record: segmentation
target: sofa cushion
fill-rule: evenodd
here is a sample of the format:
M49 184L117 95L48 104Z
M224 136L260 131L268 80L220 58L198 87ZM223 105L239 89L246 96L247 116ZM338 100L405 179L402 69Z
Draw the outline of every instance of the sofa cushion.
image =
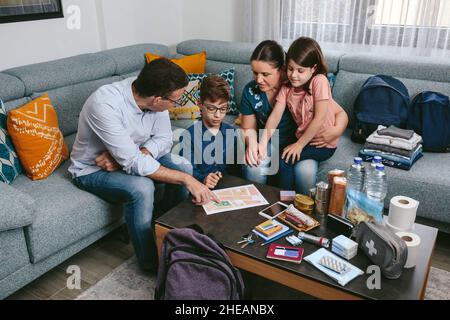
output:
M239 107L242 96L243 89L248 82L252 80L252 72L249 64L233 64L208 60L206 66L206 72L211 73L219 73L225 70L230 68L234 68L235 72L234 74L234 78L235 98L237 106Z
M140 71L139 69L138 71L136 71L122 75L120 77L121 81L122 80L132 77L137 77L139 75Z
M120 219L121 215L121 206L114 206L94 195L79 189L73 184L68 169L70 161L67 161L47 179L33 182L23 175L18 176L13 187L31 196L35 202L35 219L32 225L25 229L30 252L31 260L35 263L44 259L54 253ZM65 138L68 146L72 146L75 135Z
M116 65L115 74L117 75L121 75L133 72L138 70L139 71L144 67L146 61L144 56L146 52L151 52L161 56L169 57L169 49L166 45L152 44L138 44L140 45L135 45L112 49L104 51L101 51L101 54L108 56L113 59Z
M411 56L392 56L369 54L358 53L356 54L347 54L342 57L339 66L339 70L344 70L355 73L372 74L383 74L390 75L394 77L403 78L416 79L437 82L449 82L450 68L450 63L448 58L425 57Z
M328 67L328 72L336 74L338 72L340 60L345 54L344 52L335 50L323 49L323 53Z
M5 109L7 112L16 108L24 105L32 100L32 99L28 97L23 97L25 98L21 98L13 100L6 102L4 102L4 105Z
M207 51L207 60L226 62L230 64L248 64L252 53L257 44L241 42L233 42L210 40L188 40L178 43L176 49L177 53L184 55L191 55L199 52L200 51Z
M25 95L29 95L34 92L45 91L87 81L100 79L112 76L115 72L116 68L116 62L110 57L103 54L83 54L77 56L41 63L24 66L5 70L4 73L11 75L21 80L25 86Z
M416 162L409 171L386 167L386 171L388 182L388 192L385 203L385 207L388 208L390 199L395 196L401 195L410 197L419 201L420 203L417 213L418 216L442 222L450 223L450 212L448 208L450 207L450 176L444 173L445 168L450 168L450 153L424 153L424 157ZM355 155L356 157L363 145L354 143L350 140L351 130L347 130L340 140L335 154L328 160L320 164L319 170L318 181L327 181L327 175L328 171L336 168L346 170L351 164Z
M89 96L101 86L115 82L120 81L120 77L116 76L103 79L71 85L56 89L50 90L49 89L48 94L54 106L57 113L61 131L65 137L77 131L79 114L85 102ZM43 92L37 92L32 94L33 99L43 94Z
M34 205L34 201L32 197L12 186L4 183L0 183L1 204L0 205L0 231L10 230L30 225L34 220L35 212Z
M31 262L28 254L24 232L23 228L19 228L14 230L4 231L0 232L0 242L1 246L0 255L0 281Z
M4 73L0 73L0 99L3 99L5 101L11 100L23 97L25 93L25 87L23 83L20 79Z

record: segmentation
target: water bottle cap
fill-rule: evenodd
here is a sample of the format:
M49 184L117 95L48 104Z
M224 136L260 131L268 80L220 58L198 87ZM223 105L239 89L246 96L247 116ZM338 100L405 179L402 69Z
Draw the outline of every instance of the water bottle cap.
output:
M373 159L374 162L376 163L380 163L381 165L382 161L382 157L378 156L375 156Z
M357 164L362 164L362 158L358 157L355 157L354 159L354 163Z
M376 169L380 171L384 171L385 167L383 164L377 164L376 167Z

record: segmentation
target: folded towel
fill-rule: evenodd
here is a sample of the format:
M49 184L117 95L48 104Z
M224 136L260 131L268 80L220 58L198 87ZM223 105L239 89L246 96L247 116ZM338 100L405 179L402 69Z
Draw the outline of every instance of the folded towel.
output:
M388 159L393 161L402 163L407 165L411 165L414 161L417 156L422 153L422 149L418 149L411 157L405 157L400 155L392 154L380 151L367 149L363 149L359 152L361 152L366 155L375 156L380 156L385 159Z
M414 150L418 144L422 142L422 137L415 133L414 133L412 138L408 140L396 137L385 136L381 136L375 131L367 138L367 142L377 144L386 145L402 149L409 150ZM387 127L381 126L378 126L378 131Z
M418 149L422 148L422 144L418 144L415 149L411 150L407 150L394 147L385 145L370 143L372 142L366 142L364 145L364 149L376 150L388 153L404 156L410 158Z
M423 157L423 153L419 153L418 155L411 164L406 164L387 159L382 158L382 163L386 166L392 167L404 170L410 170L414 163L422 157ZM374 156L368 155L361 153L362 149L359 154L359 156L364 160L362 161L370 162L373 160Z
M378 130L377 129L377 133L381 136L387 136L400 138L408 140L412 138L414 134L414 130L408 130L399 128L393 125L392 125L387 128Z

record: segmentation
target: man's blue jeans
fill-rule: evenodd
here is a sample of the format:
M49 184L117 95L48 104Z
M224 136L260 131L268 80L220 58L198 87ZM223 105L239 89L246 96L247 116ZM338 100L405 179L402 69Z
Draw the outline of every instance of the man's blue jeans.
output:
M157 259L156 244L152 228L152 221L154 205L154 181L147 177L129 175L123 171L108 172L101 170L88 175L75 178L74 182L79 188L92 193L100 197L109 202L122 204L125 219L130 236L139 264L142 269L151 269L156 267ZM162 166L187 173L192 175L192 166L188 161L181 157L169 153L158 159ZM167 185L164 196L168 196L173 205L188 198L189 194L188 190L182 185Z

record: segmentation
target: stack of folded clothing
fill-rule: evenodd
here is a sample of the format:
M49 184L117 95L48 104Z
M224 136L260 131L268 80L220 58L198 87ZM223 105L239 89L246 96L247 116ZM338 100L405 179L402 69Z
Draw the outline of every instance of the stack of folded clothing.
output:
M359 153L360 157L365 161L371 161L375 155L383 158L383 164L394 167L406 170L409 170L415 162L423 156L422 149L422 138L412 130L401 129L391 125L389 128L380 125L367 139L363 149Z

